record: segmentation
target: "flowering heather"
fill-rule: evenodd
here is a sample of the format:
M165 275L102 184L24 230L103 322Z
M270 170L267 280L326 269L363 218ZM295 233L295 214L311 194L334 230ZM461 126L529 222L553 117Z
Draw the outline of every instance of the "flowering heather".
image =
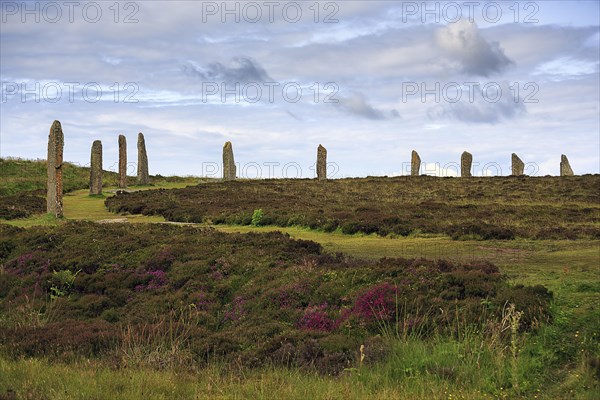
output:
M170 247L167 247L162 249L153 257L146 262L146 269L152 271L158 270L165 271L169 270L175 259L176 258L172 251Z
M300 320L298 324L298 329L329 332L334 329L334 323L325 311L319 309L313 310L307 311L304 315Z
M231 304L231 308L224 312L224 319L231 321L237 321L242 318L246 315L245 305L247 302L247 300L240 296L236 296Z
M212 280L219 281L225 278L225 274L223 272L219 267L219 265L211 265L210 268L212 272L211 273Z
M335 320L333 328L337 329L341 326L352 316L352 312L353 310L348 308L344 308L340 310L340 314L338 318Z
M32 253L27 253L20 256L10 262L6 264L6 271L13 274L18 275L29 273L29 272L44 273L49 271L50 260L44 257L39 252L34 252Z
M208 298L208 296L206 292L199 292L196 296L196 300L194 303L197 309L200 310L205 311L209 309L213 304Z
M135 290L139 292L149 290L156 290L165 287L168 283L168 279L165 272L161 270L146 272L146 278L150 277L149 281L146 285L142 284L136 286Z
M292 297L288 291L284 290L283 290L278 293L277 298L277 302L279 307L282 308L288 308L291 306L292 302Z
M397 287L388 283L383 283L374 287L357 297L354 308L354 313L366 321L381 320L389 320L394 316L396 309L396 303L398 291Z
M303 299L307 300L310 295L310 289L307 283L303 282L285 286L281 288L277 296L276 300L281 308L294 308L301 307Z

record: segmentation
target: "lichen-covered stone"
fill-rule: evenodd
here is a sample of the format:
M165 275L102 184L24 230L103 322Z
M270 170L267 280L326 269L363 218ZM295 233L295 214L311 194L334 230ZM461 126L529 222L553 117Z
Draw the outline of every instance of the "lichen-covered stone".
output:
M564 155L561 155L560 170L560 175L563 176L572 176L575 174L574 173L571 167L568 159L566 155L562 154Z
M146 150L145 139L143 133L139 133L138 136L137 146L138 150L138 162L137 179L137 183L141 185L146 185L150 183L148 164L148 159Z
M421 160L419 154L415 151L413 149L411 157L411 176L419 176L420 174Z
M512 153L511 160L512 158L512 165L511 167L512 171L511 171L513 176L520 176L524 175L525 164L523 162L515 153Z
M58 218L63 217L63 182L62 178L63 162L64 139L61 124L58 120L55 120L50 129L48 143L47 168L47 212Z
M236 179L236 168L233 151L232 143L228 141L225 144L223 148L223 179L226 181L231 181Z
M472 164L473 157L471 153L470 153L466 151L462 153L461 160L461 177L470 177L472 176L471 172Z
M123 135L119 135L118 141L119 147L119 177L118 188L127 188L127 150L126 137Z
M317 180L327 180L327 150L320 144L317 151L317 162L316 166L317 174Z
M91 151L90 174L90 195L98 195L102 194L102 142L98 140L93 142Z

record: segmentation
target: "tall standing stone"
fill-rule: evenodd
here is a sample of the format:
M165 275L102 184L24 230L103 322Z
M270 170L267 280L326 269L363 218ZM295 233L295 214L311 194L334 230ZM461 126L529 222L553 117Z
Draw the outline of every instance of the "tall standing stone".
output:
M47 212L58 218L63 217L63 183L62 179L63 159L64 139L61 124L58 120L55 120L50 129L48 143L47 168Z
M462 153L461 160L461 177L470 177L472 176L471 172L472 164L473 157L471 156L473 155L466 151Z
M137 183L142 185L146 185L150 183L148 165L148 159L146 149L145 141L143 133L139 132L138 137L137 145L138 151L138 164L137 179Z
M127 150L126 137L123 135L119 135L118 141L119 147L119 177L118 188L127 188Z
M420 157L417 152L413 150L412 152L411 161L411 176L419 176L420 174L421 161Z
M562 154L564 155L561 155L560 170L560 175L563 176L572 176L575 174L574 173L571 167L568 159L566 155Z
M231 181L236 179L236 168L233 151L232 143L228 141L225 144L223 148L223 179L226 181Z
M327 180L327 152L326 148L319 144L317 152L317 163L316 167L317 173L317 180Z
M513 176L522 176L524 175L524 171L525 165L521 159L514 153L513 152L511 157L512 165L512 171L511 171Z
M101 141L98 140L93 142L91 151L90 174L90 195L98 195L102 194L102 145Z

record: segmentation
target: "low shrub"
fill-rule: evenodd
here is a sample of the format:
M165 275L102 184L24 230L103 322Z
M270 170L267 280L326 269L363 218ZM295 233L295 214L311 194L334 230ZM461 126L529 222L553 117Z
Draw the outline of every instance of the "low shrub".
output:
M346 234L360 233L385 235L392 234L406 236L415 231L425 234L445 234L457 240L509 240L519 237L535 239L598 238L599 232L593 223L600 220L596 188L600 185L600 175L589 175L566 180L559 177L526 177L517 181L509 177L461 179L433 178L408 180L403 177L330 180L326 186L316 185L310 180L290 180L244 181L234 182L236 196L230 196L228 183L213 183L180 189L122 194L106 199L105 203L110 211L162 215L169 220L195 222L211 221L218 224L301 226L330 232L339 229ZM528 193L527 202L523 202L523 193ZM578 193L567 198L563 193Z
M550 319L549 303L552 295L542 287L509 286L496 266L485 262L461 263L439 260L388 258L375 261L353 259L342 254L327 254L317 242L293 239L279 232L240 234L226 234L212 229L166 225L104 225L89 223L66 223L59 226L29 230L11 229L0 231L0 243L7 243L0 281L0 317L9 322L1 330L3 349L14 355L78 354L87 356L108 353L124 340L137 348L143 344L131 341L144 338L155 344L150 331L160 336L161 354L156 354L149 349L121 350L132 363L145 363L155 357L161 360L157 365L168 365L183 360L202 362L215 357L227 361L243 359L252 365L263 365L268 360L302 368L316 368L326 374L338 373L356 361L358 348L362 343L374 358L384 357L385 352L374 338L378 336L454 334L465 326L484 326L488 320L498 319L507 302L515 305L517 310L523 311L521 330L534 329ZM180 356L168 356L173 331L176 336L175 350Z

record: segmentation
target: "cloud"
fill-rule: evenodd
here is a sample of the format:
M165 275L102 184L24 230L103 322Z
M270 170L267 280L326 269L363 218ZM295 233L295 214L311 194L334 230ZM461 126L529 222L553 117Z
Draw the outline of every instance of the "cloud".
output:
M386 174L398 169L398 153L407 161L406 146L424 150L423 160L455 163L464 149L472 150L480 159L497 159L493 152L536 152L526 161L552 160L543 173L558 174L557 154L573 155L577 173L598 171L599 123L598 22L586 22L598 13L598 2L589 2L597 12L587 12L585 18L575 18L572 2L544 2L558 9L551 16L539 14L540 24L508 23L448 26L416 21L402 22L401 2L340 1L336 24L314 23L313 2L298 2L303 8L303 19L295 24L282 19L282 7L277 7L276 22L236 23L230 15L224 24L219 14L202 23L202 2L184 2L170 9L167 1L139 2L138 24L114 24L110 3L98 2L103 10L102 22L90 23L81 18L81 6L72 24L64 6L61 23L34 23L31 14L23 24L20 15L9 16L9 21L2 25L2 82L25 84L28 91L54 80L63 88L62 100L54 104L43 99L37 103L30 94L24 103L18 92L1 105L0 138L2 155L45 158L48 129L54 118L62 121L66 137L65 160L89 164L89 148L94 139L104 140L106 165L117 161L117 132L135 138L139 131L145 132L153 172L201 175L203 162L219 163L223 142L232 139L241 160L299 162L303 168L314 163L314 146L324 142L341 169L341 175L361 176L374 173ZM519 85L521 97L532 93L523 86L530 81L539 85L538 104L515 104L508 89L504 94L506 102L488 103L483 99L457 104L442 103L434 109L430 94L424 104L418 96L405 103L400 96L403 82L427 83L429 89L436 82L445 83L495 80L499 70L502 79ZM303 98L296 104L284 100L281 87L275 88L275 102L236 103L230 95L225 102L219 94L203 100L202 79L209 78L232 87L231 81L268 81L295 82L302 86ZM337 84L342 102L335 107L314 100L314 82L322 88L328 81ZM91 81L100 84L104 95L97 103L82 101L82 87ZM123 101L133 90L122 90L127 83L137 84L136 103ZM65 82L79 82L71 104ZM402 128L399 132L392 108L401 114ZM330 12L321 7L319 16L321 22ZM115 97L114 83L119 83L120 95ZM210 137L206 132L219 132L223 137ZM120 20L129 12L121 8ZM357 164L357 155L368 160ZM404 133L410 142L398 139ZM262 100L269 97L264 88Z
M396 109L387 112L376 108L369 104L365 96L362 93L356 92L344 97L340 97L338 103L334 104L339 110L349 114L372 120L382 120L390 118L397 118L401 116Z
M183 69L186 74L197 77L204 81L209 81L233 83L266 82L272 82L273 80L267 73L264 68L255 61L249 58L241 57L236 57L231 60L229 67L217 62L213 62L203 67L199 66L193 62L189 62L183 65Z
M550 61L538 66L532 74L544 76L553 81L560 81L572 79L581 79L589 75L598 73L598 65L600 64L598 60L592 61L576 59L569 57L561 57L554 60Z
M460 64L463 72L472 75L483 76L487 77L493 74L502 72L514 62L507 57L498 42L488 42L482 35L476 23L464 19L438 30L435 35L435 42L438 47L448 58Z
M480 123L495 124L504 120L516 118L526 113L526 109L525 105L521 99L516 99L507 82L490 84L487 90L474 88L472 91L472 97L467 93L463 93L459 100L455 102L448 102L431 108L426 112L430 120L440 120L453 119L468 123ZM494 90L498 88L501 90Z

